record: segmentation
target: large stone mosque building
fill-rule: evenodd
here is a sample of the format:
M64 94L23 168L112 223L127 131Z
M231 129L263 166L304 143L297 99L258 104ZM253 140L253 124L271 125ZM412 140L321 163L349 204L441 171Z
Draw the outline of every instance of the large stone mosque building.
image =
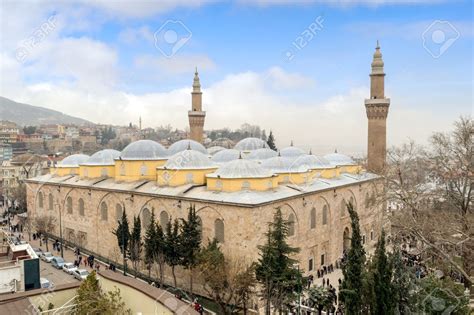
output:
M350 231L350 219L345 205L350 201L359 213L363 242L369 251L374 245L381 229L383 206L375 202L375 197L382 188L382 183L378 174L385 164L386 120L390 101L384 95L384 74L382 57L378 43L372 62L370 98L365 101L369 127L368 142L368 171L351 158L340 153L331 153L324 156L313 155L291 145L276 152L270 149L264 141L256 138L242 139L233 149L205 148L202 144L205 113L202 107L202 95L199 77L196 69L192 93L192 107L188 114L190 126L190 139L179 141L166 148L154 141L142 140L131 143L121 152L113 150L102 150L90 156L79 154L68 156L48 174L28 180L28 210L32 217L50 215L56 218L56 227L53 234L102 257L116 260L118 249L116 238L112 233L125 209L129 218L140 216L144 227L148 225L153 210L161 225L165 226L172 218L186 218L189 206L194 204L201 221L204 242L213 238L217 239L226 255L255 261L259 258L257 246L264 243L268 225L278 207L291 223L288 243L301 249L295 257L307 276L323 266L335 263L349 243Z

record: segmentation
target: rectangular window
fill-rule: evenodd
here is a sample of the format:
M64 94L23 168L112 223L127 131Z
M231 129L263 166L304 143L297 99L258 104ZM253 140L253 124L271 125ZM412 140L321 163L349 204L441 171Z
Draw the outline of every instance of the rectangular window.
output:
M365 246L366 241L366 237L364 234L362 237L362 242Z
M372 242L374 238L374 233L372 230L370 233L370 238Z
M321 256L321 265L322 267L325 263L325 256L323 253Z
M313 258L309 259L308 266L308 271L312 271L313 269L313 259L311 259Z

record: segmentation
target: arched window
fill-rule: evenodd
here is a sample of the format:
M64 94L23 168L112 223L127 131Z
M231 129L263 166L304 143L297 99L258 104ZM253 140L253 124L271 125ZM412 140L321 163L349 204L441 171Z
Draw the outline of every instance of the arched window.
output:
M347 207L345 199L344 198L341 202L340 206L341 216L345 216L347 212Z
M118 222L119 221L122 219L123 211L122 207L120 203L117 203L115 209L115 218Z
M223 243L224 243L225 238L224 237L224 224L223 220L219 219L216 219L215 222L215 237L218 242Z
M149 227L151 220L151 213L149 209L148 208L144 208L142 211L141 215L141 219L142 229L146 229L145 230Z
M52 193L49 193L48 200L48 208L49 210L53 210L54 205L53 204L53 197Z
M221 180L217 180L216 183L216 188L218 189L222 189L223 187L222 181Z
M101 220L106 221L108 220L108 208L106 203L104 202L102 202L101 207Z
M370 199L368 191L365 195L365 207L368 208L370 207Z
M186 176L186 183L188 184L192 184L193 182L193 178L194 178L192 173L187 173Z
M160 223L164 231L165 229L166 231L166 226L168 225L169 221L169 216L167 212L166 211L162 211L160 214Z
M73 204L72 197L69 196L66 201L66 205L67 211L68 214L72 214L73 212Z
M357 210L357 207L355 199L352 195L349 200L349 203L352 204L354 210Z
M107 168L102 168L101 171L101 175L102 177L106 177L108 176L108 172Z
M140 176L146 176L148 171L148 169L146 165L144 163L140 168Z
M324 205L322 213L322 224L325 225L327 224L328 220L328 206L326 205Z
M199 231L200 233L202 239L203 225L201 217L197 216L198 228Z
M84 216L85 215L84 202L84 201L81 197L78 202L78 206L79 214L80 216Z
M126 174L126 168L124 163L122 162L120 166L120 174L121 176L125 176Z
M41 191L38 195L38 207L42 209L44 205L44 196L42 192Z
M316 227L316 209L314 208L312 208L310 214L310 228L313 229Z
M250 182L248 181L244 181L243 183L242 181L242 187L240 188L245 189L250 189Z
M85 168L84 171L84 177L88 177L88 168Z
M288 218L288 235L291 236L295 235L295 218L293 213L291 213Z

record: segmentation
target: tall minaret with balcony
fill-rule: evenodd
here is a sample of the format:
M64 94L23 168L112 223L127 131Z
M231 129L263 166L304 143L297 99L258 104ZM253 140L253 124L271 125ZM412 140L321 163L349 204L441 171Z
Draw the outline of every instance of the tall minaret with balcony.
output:
M200 81L198 73L196 67L193 84L192 99L192 109L188 113L190 128L190 137L191 139L201 143L203 142L203 129L205 118L206 112L202 110L202 95Z
M384 80L385 76L384 69L384 64L380 50L379 42L377 40L377 45L373 56L373 60L371 65L370 84L371 82L370 93L370 99L365 99L365 104L368 121L368 141L367 156L368 170L377 173L382 172L385 166L386 158L386 121L390 104L390 99L385 97L384 90Z

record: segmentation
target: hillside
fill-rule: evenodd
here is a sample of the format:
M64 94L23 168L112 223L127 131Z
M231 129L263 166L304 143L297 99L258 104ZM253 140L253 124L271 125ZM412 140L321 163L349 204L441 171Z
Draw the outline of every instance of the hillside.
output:
M20 125L30 125L53 124L65 124L88 125L93 123L83 119L67 115L57 111L41 107L18 103L12 100L0 96L0 120L6 120L14 122Z

